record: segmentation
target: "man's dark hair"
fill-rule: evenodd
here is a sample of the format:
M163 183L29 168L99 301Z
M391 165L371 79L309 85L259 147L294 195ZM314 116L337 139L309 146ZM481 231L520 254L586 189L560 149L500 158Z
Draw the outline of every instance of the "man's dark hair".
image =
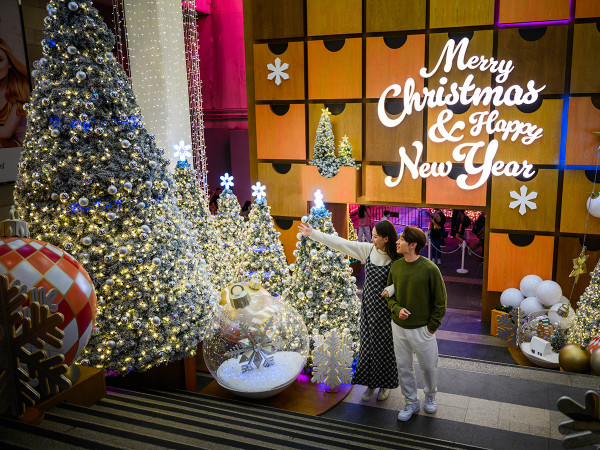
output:
M415 252L418 256L425 245L426 245L427 241L425 233L418 227L406 226L403 231L402 234L405 242L409 244L416 243Z

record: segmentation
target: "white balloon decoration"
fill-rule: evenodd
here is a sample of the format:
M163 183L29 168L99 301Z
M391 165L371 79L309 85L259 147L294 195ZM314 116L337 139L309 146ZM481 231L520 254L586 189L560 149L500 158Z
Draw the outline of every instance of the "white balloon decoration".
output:
M508 288L502 292L500 299L500 303L504 306L511 306L514 308L519 307L524 298L524 297L520 290L515 288Z
M559 303L562 296L562 289L559 284L554 281L550 280L545 280L539 283L535 295L538 299L544 306L549 307L557 303Z
M590 214L596 217L600 218L600 195L593 199L593 193L588 199L586 205L588 210Z
M545 308L539 301L536 297L526 297L521 303L520 307L521 311L528 315L534 312L545 310Z
M526 276L521 280L520 285L520 290L525 297L535 297L538 285L544 280L536 275L532 274Z

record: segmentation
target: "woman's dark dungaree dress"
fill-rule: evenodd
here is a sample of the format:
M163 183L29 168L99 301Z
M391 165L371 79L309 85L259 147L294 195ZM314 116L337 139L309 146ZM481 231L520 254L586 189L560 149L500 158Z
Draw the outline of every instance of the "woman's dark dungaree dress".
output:
M385 266L378 266L371 263L369 254L365 266L365 282L363 290L360 324L360 345L359 356L355 374L352 380L352 384L359 384L374 388L395 388L399 386L398 375L394 350L391 325L391 315L386 298L382 297L381 293L386 286L391 263Z

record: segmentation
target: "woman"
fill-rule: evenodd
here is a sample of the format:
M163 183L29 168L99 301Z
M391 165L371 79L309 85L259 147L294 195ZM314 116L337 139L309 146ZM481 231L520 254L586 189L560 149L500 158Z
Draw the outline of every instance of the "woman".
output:
M358 219L359 217L358 226L358 241L361 242L367 242L367 243L371 241L371 236L370 221L371 217L367 206L363 205L360 205L358 211ZM355 215L356 213L352 214Z
M17 59L8 45L4 40L0 39L0 148L10 148L21 147L24 135L26 122L25 117L26 115L22 105L27 102L29 98L30 89L24 64Z
M241 210L241 214L245 221L248 221L249 219L249 215L251 207L251 203L248 199L244 204Z
M445 231L444 222L441 214L438 210L434 215L434 216L431 220L429 229L430 235L430 239L432 247L431 251L432 253L432 261L438 263L436 264L441 264L441 247Z
M366 385L368 387L362 397L363 401L368 401L372 396L376 388L379 388L377 400L387 400L391 389L398 387L398 375L394 351L390 315L387 301L379 295L386 286L387 279L392 262L398 257L396 249L397 233L391 222L384 220L375 225L371 243L363 243L347 240L315 230L308 224L298 226L301 234L361 261L365 263L365 281L363 291L360 324L360 349L356 371L352 380L352 384Z

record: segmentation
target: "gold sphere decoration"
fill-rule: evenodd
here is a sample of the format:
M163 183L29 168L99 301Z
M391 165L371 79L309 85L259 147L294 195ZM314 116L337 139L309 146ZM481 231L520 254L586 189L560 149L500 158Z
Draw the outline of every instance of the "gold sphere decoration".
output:
M578 345L576 344L568 344L559 352L559 362L560 366L564 371L580 373L589 373L591 368L590 365L590 358L587 352Z

